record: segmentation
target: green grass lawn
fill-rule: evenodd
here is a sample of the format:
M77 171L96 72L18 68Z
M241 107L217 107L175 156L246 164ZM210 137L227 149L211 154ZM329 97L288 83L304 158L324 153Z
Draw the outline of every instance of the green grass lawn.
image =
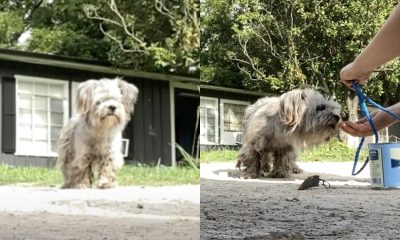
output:
M311 162L315 161L324 162L336 162L353 161L356 149L350 147L345 144L336 140L328 143L327 144L323 144L317 147L312 148L305 151L299 156L299 161L306 162ZM202 152L201 151L200 160L202 163L213 162L234 162L238 154L238 150L214 150L216 151ZM367 155L367 151L363 150L360 159L364 159Z
M195 184L199 184L199 170L197 169L186 167L140 167L126 165L118 173L118 184L122 186L133 185L159 186L168 185ZM41 168L35 167L15 167L0 164L0 185L11 184L24 184L38 186L58 186L62 184L62 177L61 172L56 169Z

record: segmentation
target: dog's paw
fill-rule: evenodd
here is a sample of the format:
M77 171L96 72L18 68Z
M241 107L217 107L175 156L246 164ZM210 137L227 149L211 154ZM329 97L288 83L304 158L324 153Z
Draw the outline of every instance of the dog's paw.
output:
M303 170L298 167L293 167L292 169L292 173L298 174L303 173Z
M76 184L66 183L60 187L62 188L60 189L86 189L91 187L90 185L84 184Z
M112 188L116 186L116 183L112 181L111 180L104 177L101 177L98 182L97 185L98 188L101 189L105 189Z
M277 171L274 170L270 173L269 177L276 178L289 178L290 175L289 172L285 171Z
M242 172L241 175L242 178L245 179L255 179L259 177L259 176L258 174L253 172L253 173L246 172Z

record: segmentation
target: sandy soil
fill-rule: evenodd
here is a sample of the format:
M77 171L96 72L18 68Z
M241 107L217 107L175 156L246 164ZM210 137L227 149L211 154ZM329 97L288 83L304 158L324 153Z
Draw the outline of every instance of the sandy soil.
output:
M400 239L400 229L397 225L400 221L400 190L374 190L369 187L368 178L369 174L367 168L359 177L350 177L352 163L303 163L299 165L306 173L294 175L291 179L279 180L265 178L256 180L243 180L239 178L239 173L231 164L202 164L201 169L201 239L205 239L288 240L312 239L323 240L338 239L355 240L362 239L377 240ZM297 190L302 180L314 173L318 174L332 185L332 189L326 189L321 186L302 191Z
M195 186L143 187L121 187L105 190L94 189L76 190L64 190L53 188L44 188L13 186L0 186L0 240L73 240L77 239L94 240L154 239L166 239L170 240L181 239L199 239L200 210L199 208L200 188Z

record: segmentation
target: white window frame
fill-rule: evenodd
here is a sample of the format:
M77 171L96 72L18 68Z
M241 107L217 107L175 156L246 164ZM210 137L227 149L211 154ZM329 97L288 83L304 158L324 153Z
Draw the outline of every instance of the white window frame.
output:
M224 105L225 103L250 106L250 102L234 100L226 99L221 99L220 102L220 113L219 111L220 119L220 136L221 134L220 140L220 144L223 145L236 145L237 141L236 140L238 135L240 135L244 133L242 131L234 132L225 132L224 129Z
M123 138L122 141L121 147L121 151L123 155L123 157L127 157L128 155L129 145L129 141L130 143L129 139L125 138Z
M23 75L15 75L16 83L16 90L15 94L16 98L16 150L15 155L32 156L54 157L58 156L56 152L51 152L51 148L50 150L45 152L35 151L31 151L27 149L22 149L19 143L20 135L21 131L19 125L20 119L20 115L19 111L20 107L19 88L20 81L27 81L37 83L52 84L63 85L64 89L63 105L64 111L63 116L63 120L64 126L67 122L69 117L69 99L68 88L69 86L68 81L55 79L46 78L29 76ZM48 146L51 146L51 124L47 124L47 142ZM48 115L51 113L50 108L48 108ZM47 94L43 96L49 97ZM32 106L32 110L34 110L33 105ZM33 122L33 115L31 120Z
M200 135L200 144L203 145L218 145L219 141L219 127L218 122L219 117L218 110L218 98L206 97L200 96L200 108L201 106L201 101L203 100L214 101L215 103L215 117L216 115L215 122L215 142L212 142L208 141L207 136L205 138ZM201 128L201 125L200 123L200 127ZM207 124L206 122L205 124ZM202 130L200 129L200 131ZM206 128L207 130L207 127Z

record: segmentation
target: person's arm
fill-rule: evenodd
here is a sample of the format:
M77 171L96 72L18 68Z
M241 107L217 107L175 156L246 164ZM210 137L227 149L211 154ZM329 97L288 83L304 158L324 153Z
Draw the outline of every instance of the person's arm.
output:
M355 80L361 84L365 84L374 70L383 64L399 56L400 56L400 4L397 5L392 13L382 26L366 48L356 57L354 61L343 68L340 74L341 80L345 85L351 88L351 81Z
M368 121L364 118L354 123L350 121L341 122L339 125L340 128L347 133L353 136L363 137L373 135L373 131ZM393 124L399 121L383 111L379 111L371 115L373 123L374 123L375 127L378 131L384 129L384 128ZM386 108L390 111L397 115L400 115L400 103L398 103Z

